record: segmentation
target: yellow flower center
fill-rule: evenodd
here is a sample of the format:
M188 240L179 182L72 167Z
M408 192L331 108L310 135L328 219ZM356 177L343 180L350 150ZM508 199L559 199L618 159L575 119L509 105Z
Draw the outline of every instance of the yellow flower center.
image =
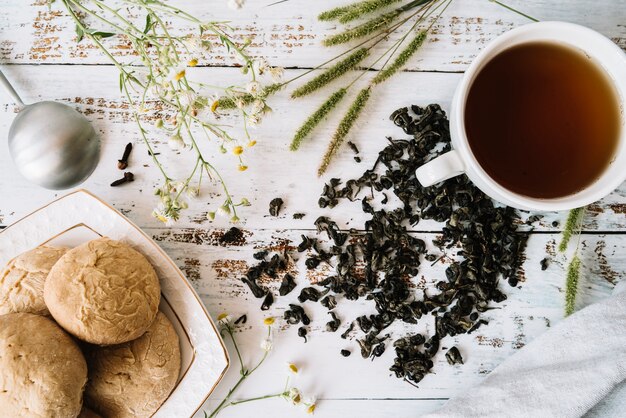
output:
M229 315L225 313L220 313L222 314L219 314L217 318L219 322L220 321L224 319Z
M256 145L257 141L255 140L250 140L247 145L249 147L254 147L252 146Z
M233 154L236 155L240 155L242 154L244 150L242 146L237 146L233 148Z
M188 62L188 66L193 67L197 66L198 62L198 60L194 58L189 61Z
M288 366L291 371L292 372L297 374L298 373L298 369L296 365L291 363Z
M176 74L174 78L177 81L181 80L185 75L186 73L184 69L183 70Z
M274 317L268 317L263 320L263 324L269 326L273 324L274 324L275 320Z
M246 171L248 168L248 166L243 165L239 165L238 168L239 171Z
M219 105L219 100L216 100L212 103L211 108L211 112L215 112L217 109Z
M315 410L316 406L317 405L313 404L309 406L306 411L309 414L313 414Z

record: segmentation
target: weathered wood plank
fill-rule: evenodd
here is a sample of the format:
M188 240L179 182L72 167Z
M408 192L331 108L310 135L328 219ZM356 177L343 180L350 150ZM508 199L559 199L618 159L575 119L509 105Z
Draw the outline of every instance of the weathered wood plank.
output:
M322 416L328 418L335 418L356 417L367 418L392 416L396 418L414 418L433 411L445 403L443 399L426 399L414 400L404 399L400 400L392 399L381 400L377 399L352 399L348 400L338 399L320 399L314 416ZM282 399L271 399L266 401L243 404L230 408L225 409L219 416L224 418L233 417L244 417L267 418L305 416L303 407L292 406ZM213 402L208 404L207 411L218 404ZM201 412L196 417L203 417Z
M303 365L303 371L295 382L302 390L312 392L323 398L369 398L384 399L446 398L475 385L499 363L561 319L563 311L564 256L555 253L557 234L533 234L530 239L522 275L523 281L518 288L511 288L507 283L500 284L508 299L486 314L491 323L472 334L443 339L442 346L449 347L456 343L465 359L465 366L449 367L442 353L436 357L434 374L428 376L417 389L391 376L387 369L393 360L393 351L390 347L381 358L373 361L361 359L354 335L343 341L338 335L356 315L373 312L373 305L366 301L351 302L340 298L336 312L343 322L337 334L322 331L329 317L321 305L308 302L304 306L312 320L309 342L305 344L296 334L296 327L286 328L282 320L277 321L280 330L275 334L275 349L260 373L240 393L241 397L257 396L282 387L287 373L284 362L293 361ZM235 318L244 313L248 314L248 323L238 335L245 358L251 361L260 354L259 344L265 333L261 320L268 315L281 317L286 306L296 300L300 288L306 285L308 279L318 278L320 274L307 271L302 254L294 264L293 271L298 273L299 287L286 297L279 298L268 312L260 312L261 299L255 299L238 279L252 262L251 254L263 248L280 249L299 241L299 231L245 231L245 239L236 246L221 246L219 242L220 230L204 236L175 228L148 231L187 274L212 315L227 311ZM581 251L584 267L580 291L579 308L608 296L615 282L626 278L626 235L589 235L582 236ZM433 285L444 277L445 264L424 263L420 276L412 281L417 297L424 291L435 292ZM417 326L393 326L390 331L395 335L433 329L433 319L425 316ZM220 398L237 379L236 364L213 397ZM419 236L429 244L436 234L420 232ZM541 270L540 262L545 256L551 260L546 271ZM342 358L338 351L345 348L353 352L349 358ZM279 283L271 283L267 285L275 289ZM428 249L438 254L433 246Z
M283 91L269 101L273 112L255 133L259 145L246 152L249 171L242 173L236 170L236 158L217 154L215 144L201 144L216 160L216 164L226 177L232 194L250 199L252 207L243 209L240 217L248 219L245 226L252 229L311 228L316 217L330 212L318 208L317 201L323 185L331 177L353 178L359 175L374 162L378 152L386 143L386 136L403 137L403 133L388 120L389 114L398 107L414 104L440 103L447 110L460 75L437 73L404 73L393 79L381 89L375 91L372 103L349 138L361 148L362 164L355 164L354 154L346 147L330 168L328 175L319 180L315 174L319 159L341 115L337 113L296 153L287 150L291 135L308 115L325 99L324 94L294 102ZM157 202L151 191L159 184L160 178L141 140L126 103L120 98L115 68L100 66L11 66L5 72L26 101L58 99L74 106L88 117L101 135L103 147L101 163L94 174L83 186L108 201L142 227L156 227L159 223L149 215ZM14 169L6 148L6 140L0 143L0 166L4 170L0 180L0 225L7 225L63 193L43 190L27 183ZM626 231L626 183L618 190L591 208L584 229L600 231ZM208 229L228 224L223 218L211 224L206 218L207 202L220 191L211 185L197 201L191 202L179 226ZM180 178L186 173L193 157L187 152L174 152L166 145L167 135L153 128L150 133L165 165L170 168L173 178ZM116 165L127 142L133 142L136 146L131 158L130 170L136 175L136 182L114 189L108 185L121 175ZM329 213L344 227L361 227L364 219L358 204L344 204ZM236 69L198 68L191 77L225 84L235 82L240 75ZM538 231L557 231L565 218L565 213L548 213L536 227ZM0 132L7 132L14 115L14 107L6 104L0 107ZM277 218L268 216L268 202L278 195L285 200L284 214ZM438 230L441 226L433 222L421 222L417 227L421 231ZM238 118L224 117L219 122L238 126ZM292 213L305 212L306 216L302 221L292 220ZM301 73L290 69L288 76ZM560 222L556 227L551 226L553 221Z
M320 41L339 30L334 22L317 22L316 17L319 12L348 1L326 2L312 2L305 0L294 0L269 8L264 7L271 0L249 0L244 10L237 12L228 9L225 1L206 2L202 0L179 0L174 2L198 17L217 20L232 20L237 39L252 38L250 50L254 56L265 56L275 65L290 67L314 67L337 54L342 48L323 48ZM58 3L49 8L46 0L37 0L28 5L10 0L0 0L0 60L12 63L55 63L96 64L107 63L100 53L86 42L75 45L74 25ZM434 28L434 33L410 66L410 70L462 71L487 41L512 28L529 21L485 0L455 1ZM623 21L623 3L611 0L599 0L592 4L586 0L573 0L566 2L527 1L513 0L508 3L542 20L562 20L583 24L599 31L626 49L626 26ZM233 65L234 61L214 39L215 47L212 52L201 57L201 65ZM123 41L108 42L117 56L124 57L129 54L128 45ZM190 26L175 27L182 33L193 33ZM379 55L383 50L382 45L375 48ZM118 0L111 4L123 4ZM398 39L397 34L390 39Z

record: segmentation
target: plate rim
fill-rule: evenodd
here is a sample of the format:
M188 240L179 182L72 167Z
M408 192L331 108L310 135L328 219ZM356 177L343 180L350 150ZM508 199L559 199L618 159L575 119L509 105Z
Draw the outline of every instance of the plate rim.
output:
M46 209L50 206L62 200L74 195L81 195L94 200L120 217L137 232L151 243L160 254L165 261L174 269L184 284L190 291L206 317L218 338L225 360L225 365L215 382L204 398L189 417L193 417L202 407L210 397L224 377L230 367L231 362L229 353L219 331L199 296L180 269L163 249L137 225L122 213L90 191L81 188L70 192L53 200L21 217L21 218L0 230L0 235L33 215ZM41 245L82 224L89 229L98 234L101 234L83 222L80 222L60 233L59 233L38 245ZM194 352L194 358L196 354L196 348L192 345ZM186 329L184 333L189 333ZM173 308L172 311L177 315ZM153 415L157 414L159 409Z

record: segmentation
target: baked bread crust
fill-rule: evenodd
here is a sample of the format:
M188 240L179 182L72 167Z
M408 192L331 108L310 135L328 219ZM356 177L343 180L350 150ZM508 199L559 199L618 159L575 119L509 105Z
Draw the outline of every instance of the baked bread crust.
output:
M181 359L179 338L172 324L163 313L159 312L153 324L139 339L116 346L96 347L87 355L89 366L89 382L85 392L85 398L89 406L107 418L150 417L168 397L176 385L180 371Z
M83 391L87 380L87 365L82 353L73 339L51 320L45 317L28 313L11 313L0 317L0 403L2 416L11 417L55 418L77 417L81 411Z
M18 256L11 261L0 274L0 315L11 313L22 312L44 315L50 315L43 298L44 284L49 272L57 261L64 255L68 249L45 246L41 246Z
M50 272L44 286L44 299L52 316L65 330L82 340L93 344L104 345L118 344L133 340L141 336L153 322L156 316L160 299L160 284L154 268L144 256L126 244L106 238L100 238L86 243L68 251L54 266Z

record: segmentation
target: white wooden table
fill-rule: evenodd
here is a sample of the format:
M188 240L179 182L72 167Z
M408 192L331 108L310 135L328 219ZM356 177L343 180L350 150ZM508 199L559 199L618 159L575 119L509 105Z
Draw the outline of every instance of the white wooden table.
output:
M313 221L324 212L316 203L325 178L357 176L373 162L387 135L402 137L402 133L387 118L392 111L404 105L439 103L447 110L454 88L466 66L488 40L527 21L485 0L455 1L435 28L436 32L405 72L374 92L374 100L350 138L359 145L364 163L354 164L350 151L339 156L323 180L316 177L316 167L338 115L297 153L287 151L292 133L324 99L324 94L292 104L284 91L270 101L274 112L256 132L258 143L248 160L250 168L245 174L235 171L233 162L219 163L235 196L246 196L254 205L243 212L244 245L220 247L218 237L228 225L224 220L206 221L208 191L194 203L177 225L168 229L149 215L156 202L152 192L159 180L119 91L116 69L86 42L76 47L72 21L54 5L50 11L44 1L0 0L0 63L26 101L52 99L72 104L92 121L103 140L102 162L92 177L82 186L108 201L155 238L186 273L214 318L220 313L248 314L248 323L239 334L246 360L260 355L259 343L264 331L259 301L239 282L257 249L296 244L302 232L312 234ZM551 225L556 220L562 226L566 213L548 213L531 234L524 269L524 280L517 289L504 286L509 299L488 314L491 323L473 334L445 339L443 346L459 345L466 363L450 368L440 352L433 371L417 389L391 376L388 370L393 357L392 348L374 362L360 358L356 342L322 330L328 316L321 307L310 308L313 324L308 343L304 345L295 328L281 328L275 337L275 349L266 363L238 392L237 397L243 398L281 391L287 374L285 362L294 361L303 368L295 383L303 392L318 396L317 415L324 417L414 417L438 407L448 398L479 383L498 364L563 317L564 256L554 253L560 229ZM336 29L335 25L315 21L319 12L343 1L292 0L277 7L261 8L270 0L250 0L242 12L229 11L224 0L179 0L178 4L200 16L232 19L238 35L253 37L252 53L265 56L274 65L285 66L290 77L316 65L338 52L320 46L322 38ZM591 207L585 222L582 249L584 271L579 303L581 307L608 295L615 283L626 276L626 183L617 191ZM590 26L626 48L626 3L622 0L573 0L565 2L509 0L515 6L542 20L565 20ZM6 226L61 194L36 188L18 176L8 156L6 141L0 141L0 226ZM217 84L238 81L241 76L221 47L202 59L192 76ZM284 401L275 399L225 409L223 417L262 417L295 416L295 410ZM108 184L120 175L115 166L127 141L137 145L131 159L136 182L114 190ZM363 214L358 206L343 205L329 213L343 227L362 226ZM192 155L176 155L166 146L166 138L155 137L156 147L169 167L184 167ZM343 302L338 311L344 321L373 308L364 302ZM238 377L236 363L204 409L214 407ZM0 108L0 136L5 136L16 111L5 97ZM443 275L444 265L423 268L424 287L429 287ZM279 195L287 202L280 218L268 217L268 202ZM416 232L428 242L434 237L442 225L422 222ZM286 305L296 299L297 290L288 297L279 299L269 313L280 317ZM554 258L548 269L541 272L540 260L547 256ZM353 350L353 356L344 359L338 352L344 347ZM304 220L292 220L294 212L306 212ZM307 280L300 260L300 285ZM412 331L434 326L426 320ZM116 52L123 56L126 50L121 45Z

